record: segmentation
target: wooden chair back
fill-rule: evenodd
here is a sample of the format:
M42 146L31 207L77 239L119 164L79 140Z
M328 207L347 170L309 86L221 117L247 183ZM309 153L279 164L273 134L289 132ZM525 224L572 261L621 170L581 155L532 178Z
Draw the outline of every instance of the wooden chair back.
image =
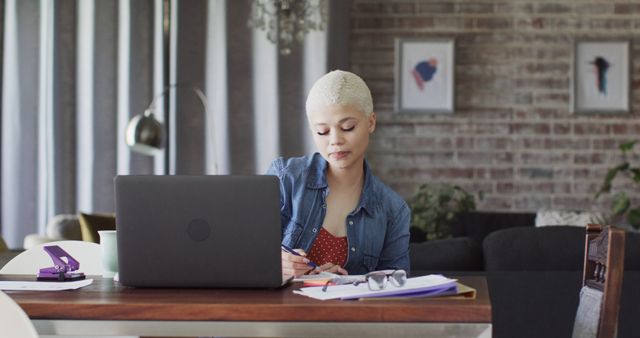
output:
M588 224L586 229L584 266L580 302L574 325L573 337L585 337L612 338L616 336L617 327L624 268L625 232L612 226L603 226L599 224ZM594 295L600 298L594 303ZM594 306L599 308L589 308Z

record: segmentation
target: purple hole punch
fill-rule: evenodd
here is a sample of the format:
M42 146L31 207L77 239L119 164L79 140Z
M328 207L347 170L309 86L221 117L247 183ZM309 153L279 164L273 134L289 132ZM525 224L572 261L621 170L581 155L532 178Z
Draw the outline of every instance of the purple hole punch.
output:
M37 280L44 281L69 281L86 279L84 273L80 272L72 272L78 270L80 263L60 247L56 245L52 246L46 246L43 248L49 255L53 261L54 265L53 267L41 268L37 276Z

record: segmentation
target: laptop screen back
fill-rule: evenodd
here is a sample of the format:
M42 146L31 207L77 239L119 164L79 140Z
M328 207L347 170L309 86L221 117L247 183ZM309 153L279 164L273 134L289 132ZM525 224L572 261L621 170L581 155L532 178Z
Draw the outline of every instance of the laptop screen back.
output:
M144 287L276 287L282 285L280 244L281 236L279 208L280 194L278 178L274 176L116 176L115 181L119 276L122 285Z

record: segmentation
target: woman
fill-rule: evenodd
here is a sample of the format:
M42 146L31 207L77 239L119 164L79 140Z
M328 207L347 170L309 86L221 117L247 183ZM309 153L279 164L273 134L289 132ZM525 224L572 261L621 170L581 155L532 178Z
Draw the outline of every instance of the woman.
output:
M282 272L284 278L323 271L341 274L360 274L383 269L403 269L409 272L409 258L408 254L410 211L405 201L373 175L365 159L370 134L375 130L376 120L370 91L362 79L353 73L337 70L320 77L310 90L306 103L307 118L318 153L308 156L288 159L278 158L271 165L267 173L279 176L281 191L281 220L283 235L282 244L296 250L300 256L282 251ZM314 262L319 266L312 270L308 262Z

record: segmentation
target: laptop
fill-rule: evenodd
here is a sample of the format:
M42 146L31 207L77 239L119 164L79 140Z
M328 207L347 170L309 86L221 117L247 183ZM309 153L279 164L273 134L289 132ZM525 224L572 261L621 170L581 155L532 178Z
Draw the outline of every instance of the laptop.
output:
M281 272L281 259L280 192L278 178L274 176L115 176L115 184L119 277L120 283L127 286L140 287L254 288L278 287L284 284Z

